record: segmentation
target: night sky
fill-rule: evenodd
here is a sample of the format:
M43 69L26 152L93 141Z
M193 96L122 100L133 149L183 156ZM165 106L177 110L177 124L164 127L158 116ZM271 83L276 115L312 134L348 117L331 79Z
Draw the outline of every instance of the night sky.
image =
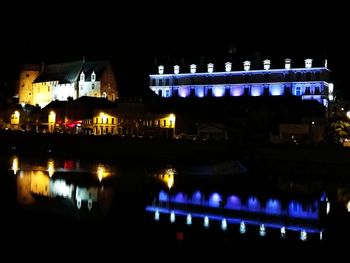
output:
M1 45L1 80L10 80L16 77L19 63L39 63L43 61L51 63L82 59L85 55L86 60L110 60L114 68L121 87L126 95L137 94L147 88L147 76L149 72L156 72L155 63L171 64L185 62L185 65L199 62L200 57L206 57L205 61L219 64L231 55L235 69L242 69L242 60L253 60L259 58L261 62L267 58L272 59L272 67L282 67L283 59L287 57L292 58L295 66L302 66L305 58L314 58L315 66L323 64L323 60L327 58L329 67L332 71L332 76L339 88L345 91L346 73L350 71L347 61L350 59L348 33L349 16L345 13L348 9L328 2L326 6L318 2L298 2L284 1L274 5L265 2L258 4L249 1L245 4L231 0L230 4L217 1L199 6L171 1L167 3L159 4L130 2L121 7L114 1L96 1L94 6L85 2L78 1L71 3L46 1L45 4L20 3L15 7L3 7L3 15L0 19Z

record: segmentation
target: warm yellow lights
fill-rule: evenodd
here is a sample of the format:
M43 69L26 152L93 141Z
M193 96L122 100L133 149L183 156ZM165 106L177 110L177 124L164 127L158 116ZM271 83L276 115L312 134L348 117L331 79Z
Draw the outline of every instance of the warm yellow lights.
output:
M49 159L48 162L47 167L49 168L47 169L50 177L52 177L53 173L54 175L55 170L54 165L54 161L53 159Z
M172 175L173 176L169 176L168 179L167 183L169 190L171 189L174 184L174 176Z
M14 156L12 162L12 169L14 173L15 175L19 169L18 158L17 156Z
M54 123L56 120L56 113L54 111L50 111L48 118L49 123Z
M48 116L48 126L49 132L54 132L56 119L56 113L54 111L50 111L50 112Z
M165 174L158 175L157 177L161 180L166 183L169 189L169 190L173 187L174 183L174 180L175 170L171 168L170 169L166 169L164 173Z
M20 112L16 110L16 111L13 112L11 116L11 124L14 125L18 125L20 120Z
M99 166L98 164L97 171L97 175L100 182L103 181L101 180L109 176L110 174L106 168L105 166L100 164Z

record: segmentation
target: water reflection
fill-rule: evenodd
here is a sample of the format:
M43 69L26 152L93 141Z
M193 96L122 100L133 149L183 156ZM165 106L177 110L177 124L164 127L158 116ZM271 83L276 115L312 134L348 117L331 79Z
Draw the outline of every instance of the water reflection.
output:
M322 225L321 218L327 214L327 198L322 202L320 196L309 196L306 198L299 198L297 193L288 199L284 198L278 198L275 193L274 197L260 196L257 194L243 195L233 191L229 191L227 187L222 192L218 190L211 192L210 187L206 186L205 190L191 190L191 187L187 187L183 182L179 182L180 187L173 187L172 191L165 190L165 187L160 187L158 193L154 198L151 204L146 207L146 211L153 213L156 211L157 215L157 220L162 220L167 213L173 219L172 222L177 222L189 225L195 224L194 218L200 219L203 228L212 228L212 220L214 225L220 224L223 231L238 231L242 234L246 233L247 229L251 229L258 235L262 237L269 236L272 229L281 238L285 238L289 236L288 231L298 234L300 240L306 241L311 234L322 240ZM164 182L168 182L168 173L165 169L165 173L156 174L156 178ZM170 178L174 179L174 173Z
M49 159L48 162L48 166L47 164L48 168L48 172L50 177L52 177L53 174L55 169L54 168L54 161L53 159Z
M113 192L112 188L107 185L101 183L102 179L116 174L109 170L107 165L101 164L97 164L92 167L97 167L96 172L87 172L71 162L64 162L64 167L57 167L55 170L55 160L49 159L47 162L47 168L40 165L34 165L31 167L27 164L24 169L21 169L16 179L17 185L17 199L20 204L25 205L43 205L48 204L43 198L54 201L50 205L50 209L54 209L53 206L59 203L67 208L61 207L58 212L68 212L75 216L74 210L82 210L106 212L110 206L112 201ZM12 168L16 174L18 170L18 158L14 157L12 163Z
M15 175L16 175L16 174L19 169L18 158L19 157L15 156L12 158L12 163L11 168L13 171Z

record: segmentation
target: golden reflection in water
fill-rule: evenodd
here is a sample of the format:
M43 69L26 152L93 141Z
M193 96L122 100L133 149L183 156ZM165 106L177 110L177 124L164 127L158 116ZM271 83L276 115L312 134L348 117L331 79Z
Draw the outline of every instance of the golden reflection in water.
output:
M176 170L172 168L168 168L170 169L165 169L164 173L156 175L156 177L160 179L161 180L166 183L169 189L169 190L173 187L174 183L174 176L176 172Z
M54 175L55 170L54 165L54 161L53 159L49 159L47 164L47 168L49 176L52 177L53 173Z
M31 171L31 179L30 190L32 193L44 196L49 196L49 194L50 188L49 190L50 182L50 178L42 171Z
M109 176L110 174L109 170L107 169L105 165L99 164L97 167L97 175L100 182L103 181L101 180Z
M18 157L16 156L14 156L12 162L12 169L14 173L15 175L19 169Z
M20 176L17 177L17 200L22 204L32 204L34 203L34 199L30 190L31 182L31 171L20 171Z

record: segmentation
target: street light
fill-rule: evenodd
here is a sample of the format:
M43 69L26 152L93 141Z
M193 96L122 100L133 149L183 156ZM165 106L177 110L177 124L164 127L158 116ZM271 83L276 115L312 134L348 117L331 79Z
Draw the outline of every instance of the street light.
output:
M49 131L50 132L52 133L54 131L56 119L56 113L54 111L50 111L49 115L48 115Z

